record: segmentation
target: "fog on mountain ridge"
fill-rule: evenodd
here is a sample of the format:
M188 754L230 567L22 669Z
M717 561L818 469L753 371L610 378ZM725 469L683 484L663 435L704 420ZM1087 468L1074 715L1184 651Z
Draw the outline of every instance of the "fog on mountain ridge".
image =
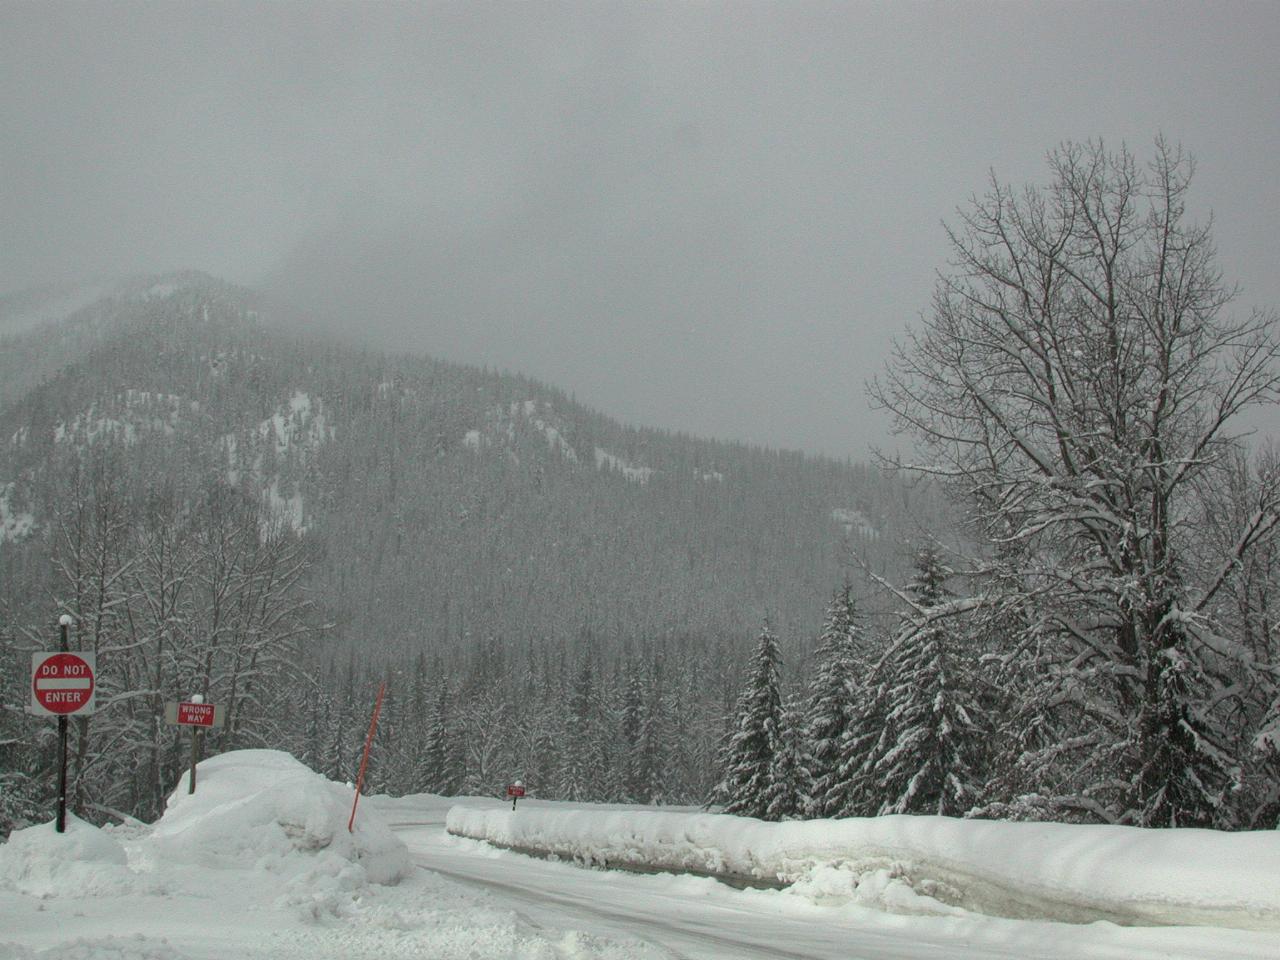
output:
M9 134L0 146L0 210L10 242L0 249L0 290L191 266L284 295L328 323L393 347L529 373L630 422L860 459L887 435L885 421L866 406L862 382L880 368L890 342L928 305L934 270L946 259L941 221L994 170L1011 182L1042 180L1044 152L1062 139L1102 138L1139 148L1160 131L1201 159L1195 203L1215 213L1224 266L1244 284L1244 305L1280 301L1267 253L1277 212L1266 159L1276 154L1277 20L1266 6L1231 5L1224 16L1197 6L865 6L637 5L478 8L465 6L165 7L13 5L0 10L0 116Z

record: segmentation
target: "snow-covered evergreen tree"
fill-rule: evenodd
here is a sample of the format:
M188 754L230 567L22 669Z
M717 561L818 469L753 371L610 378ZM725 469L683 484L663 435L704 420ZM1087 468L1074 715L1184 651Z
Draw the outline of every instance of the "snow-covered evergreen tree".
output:
M953 625L936 612L948 597L944 584L951 572L942 562L937 548L926 547L916 553L916 574L908 588L914 605L878 668L878 698L886 705L883 728L865 769L878 798L880 813L927 813L955 816L965 813L980 795L982 730L973 692L972 661Z
M645 686L640 667L634 660L628 659L626 667L625 685L621 709L620 730L620 745L622 751L624 794L629 802L644 802L641 798L644 792L643 775L639 753L641 737L645 719Z
M462 712L465 726L466 767L462 790L469 795L500 796L513 766L508 705L501 699L500 691L488 690L471 700Z
M597 694L594 721L590 724L589 749L589 762L596 773L591 788L591 799L595 801L615 801L627 795L630 752L617 734L622 725L623 703L623 690L619 687L618 679L615 675Z
M646 675L646 666L642 660L628 662L629 675L623 700L621 728L626 788L622 794L631 802L646 804L661 802L668 791L668 783L675 771L666 770L670 735L666 714L666 705L662 690L660 665L654 663L652 675Z
M811 759L806 748L800 708L796 702L790 701L784 705L780 732L770 771L770 782L765 796L765 820L779 821L806 817L813 791Z
M822 799L829 817L873 816L879 809L879 796L870 778L871 764L877 746L886 734L885 723L886 714L885 691L875 681L879 671L873 669L852 709L849 723L840 740L838 761L833 785Z
M19 710L7 708L5 704L11 696L14 702L19 700L18 683L25 685L28 676L25 650L19 652L17 641L8 625L5 607L0 604L0 696L5 697L0 702L0 837L7 837L10 831L37 821L44 813L41 803L48 791L49 777L34 772L49 761L40 756L40 745L21 727L25 717Z
M450 778L447 771L449 742L447 687L441 682L427 716L425 733L419 764L419 790L443 794L447 793Z
M595 681L590 655L583 658L570 698L564 740L558 789L560 798L572 801L598 800L598 785L602 771L598 759L601 745L596 727L597 710Z
M637 802L649 804L660 803L672 792L672 771L667 770L667 761L671 746L671 735L666 715L666 704L659 685L653 683L644 709L639 740L636 747L635 758L636 793Z
M1252 812L1248 825L1254 828L1280 828L1280 699L1276 699L1253 739L1253 748L1258 764L1264 772L1268 785L1260 799L1257 811Z
M1203 707L1213 687L1200 664L1190 655L1188 646L1180 642L1158 653L1166 662L1154 672L1159 682L1174 688L1145 704L1138 723L1144 758L1133 784L1131 806L1141 823L1171 826L1218 828L1234 825L1234 816L1228 806L1228 792L1239 785L1240 769L1223 740L1222 733Z
M747 683L737 702L733 727L721 756L722 779L715 791L715 798L723 804L726 813L768 819L769 801L773 786L775 754L779 751L783 717L780 684L780 654L777 641L766 620L751 660Z
M855 702L862 680L858 659L858 635L857 612L851 584L846 580L829 604L815 656L815 672L810 688L807 713L802 722L804 747L808 754L811 777L810 790L806 805L807 816L819 818L834 816L849 802L840 787L841 746L854 715Z

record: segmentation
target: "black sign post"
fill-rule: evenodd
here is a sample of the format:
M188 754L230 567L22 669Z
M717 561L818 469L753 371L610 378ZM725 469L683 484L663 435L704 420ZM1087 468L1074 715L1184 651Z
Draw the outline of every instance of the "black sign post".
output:
M200 749L205 729L223 727L225 717L222 706L204 703L203 695L193 693L188 700L180 702L165 702L165 724L191 727L192 736L188 794L195 792L197 766L200 759Z
M58 720L57 792L58 796L55 830L63 834L66 829L68 746L68 725L70 715L87 716L95 711L96 669L96 654L91 651L69 651L68 630L74 618L64 614L59 619L60 629L59 646L56 652L32 651L28 713L37 716L55 716Z
M522 781L518 780L507 786L507 795L512 801L512 810L515 810L519 798L525 796L526 790Z
M69 718L65 715L58 715L58 733L59 737L58 760L59 773L58 784L58 802L56 818L56 833L65 833L67 782L67 749ZM68 628L72 621L71 615L63 614L60 618L60 639L59 652L64 653L69 651Z

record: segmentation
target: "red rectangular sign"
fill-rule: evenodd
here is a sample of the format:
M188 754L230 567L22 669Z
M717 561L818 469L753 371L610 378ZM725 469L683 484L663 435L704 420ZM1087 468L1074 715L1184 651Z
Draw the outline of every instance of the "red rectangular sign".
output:
M164 719L167 724L182 725L203 728L221 728L224 724L224 710L222 706L208 703L187 701L181 702L165 702L165 712Z
M211 704L186 702L178 702L178 708L177 723L181 725L188 725L210 727L214 726L215 707Z
M525 797L525 788L521 783L507 786L507 795L510 797Z

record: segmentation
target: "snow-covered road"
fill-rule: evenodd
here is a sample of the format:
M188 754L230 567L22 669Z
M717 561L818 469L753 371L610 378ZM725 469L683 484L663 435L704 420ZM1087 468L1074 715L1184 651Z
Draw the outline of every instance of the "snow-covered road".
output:
M548 931L579 930L609 939L641 941L674 957L696 960L799 958L806 960L966 960L1006 958L1013 960L1135 960L1181 958L1203 960L1275 959L1275 939L1257 934L1201 928L1135 928L1103 923L1077 925L997 919L971 914L959 916L898 916L848 904L830 905L785 892L732 889L711 879L584 869L567 863L535 859L444 833L445 806L434 798L407 798L385 801L381 810L421 866L489 895L495 906L517 912L528 924Z

